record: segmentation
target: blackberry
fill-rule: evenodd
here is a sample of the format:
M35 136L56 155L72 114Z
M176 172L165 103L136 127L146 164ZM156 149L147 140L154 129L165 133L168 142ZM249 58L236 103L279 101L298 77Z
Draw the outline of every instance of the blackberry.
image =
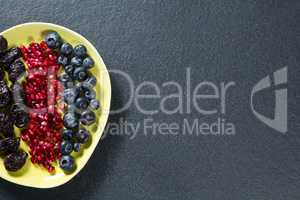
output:
M0 81L3 81L5 74L5 72L3 68L1 66L0 69Z
M21 150L18 151L13 153L12 153L6 156L4 160L4 164L7 171L16 171L20 169L25 165L28 155L27 153Z
M15 47L13 48L12 48L5 52L1 59L2 61L6 66L7 67L13 62L17 59L21 57L21 52L19 48Z
M18 60L14 61L13 63L9 65L8 70L9 80L13 82L17 81L20 76L25 72L25 67L22 61Z
M8 113L2 112L0 112L0 133L5 137L12 137L14 136L13 127L13 120L12 122L11 117Z
M19 128L24 128L27 124L29 120L28 112L27 114L23 109L19 108L15 103L11 108L11 121Z
M0 140L0 153L5 154L15 152L19 149L20 143L20 138L18 137L16 138L7 138Z
M15 124L18 128L22 128L26 127L27 123L29 122L29 118L27 113L23 112L23 113L22 115L18 115L18 116L15 120Z
M11 93L8 87L4 81L0 81L0 108L3 108L7 106L11 103Z
M2 53L6 51L8 46L8 42L7 42L6 38L4 38L1 34L0 36L0 53Z

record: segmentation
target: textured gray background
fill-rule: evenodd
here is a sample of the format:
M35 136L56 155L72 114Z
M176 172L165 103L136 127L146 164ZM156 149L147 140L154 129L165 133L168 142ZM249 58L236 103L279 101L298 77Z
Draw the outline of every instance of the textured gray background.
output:
M192 71L192 85L204 80L219 81L236 81L238 86L229 98L227 118L237 125L237 135L232 137L200 136L166 136L162 135L146 136L141 131L133 141L127 136L108 136L98 147L95 154L81 173L68 184L55 189L43 190L25 188L0 180L0 200L40 199L49 200L76 199L95 200L136 199L155 200L159 199L214 200L298 200L300 196L300 158L299 115L299 107L296 103L299 99L300 23L300 0L200 0L196 1L188 0L132 0L50 1L36 1L32 0L22 1L2 1L0 3L0 30L4 30L14 25L26 22L39 21L56 23L70 28L86 36L98 49L109 69L123 70L132 75L136 83L146 80L155 82L159 84L167 80L176 80L183 84L185 68L190 67ZM283 135L274 131L258 121L250 112L248 102L249 93L252 86L267 74L286 65L289 65L289 134ZM113 94L112 107L116 108L121 106L128 96L128 88L123 80L112 75ZM146 117L133 106L125 112L111 117L109 122L117 122L120 117L136 123ZM190 114L168 116L162 113L153 116L155 121L174 122L180 123L184 117L190 119L202 117L194 111ZM273 103L261 99L259 103L263 109ZM155 107L155 102L147 106Z

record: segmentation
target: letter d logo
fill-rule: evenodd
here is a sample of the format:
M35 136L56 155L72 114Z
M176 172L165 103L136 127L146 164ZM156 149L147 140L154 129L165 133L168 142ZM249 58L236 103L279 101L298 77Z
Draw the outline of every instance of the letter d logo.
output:
M270 127L282 133L286 133L288 131L287 116L287 88L281 89L275 89L275 106L274 119L271 119L259 113L254 109L253 102L253 98L255 93L264 89L271 87L271 81L270 76L266 76L266 77L259 81L254 87L251 92L251 107L252 111L257 118ZM289 68L285 67L273 73L273 75L275 87L287 83L287 75L288 69Z

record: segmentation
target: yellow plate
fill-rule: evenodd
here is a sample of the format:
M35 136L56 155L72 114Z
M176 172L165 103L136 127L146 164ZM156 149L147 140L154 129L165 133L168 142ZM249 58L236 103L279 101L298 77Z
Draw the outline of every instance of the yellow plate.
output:
M38 42L42 41L46 33L52 30L58 32L63 39L74 46L78 44L82 44L86 46L89 54L95 62L95 67L91 70L95 77L97 77L97 84L95 89L97 94L97 98L100 100L101 108L97 113L97 121L96 125L89 127L92 137L91 142L86 147L82 149L81 153L74 154L76 165L77 166L75 171L69 174L64 173L57 164L55 165L56 173L51 175L44 168L32 164L30 160L28 159L24 167L20 171L12 173L6 171L3 164L3 161L0 157L0 177L8 181L21 185L38 188L50 188L59 186L71 180L75 175L79 173L89 160L102 136L104 129L108 119L111 97L111 85L108 71L101 57L94 46L89 41L79 34L71 30L61 26L47 23L37 23L28 23L15 26L1 33L5 37L7 38L10 47L13 46L26 45L34 41ZM27 145L22 142L20 147L27 151L28 151ZM20 131L16 131L18 136L19 132Z

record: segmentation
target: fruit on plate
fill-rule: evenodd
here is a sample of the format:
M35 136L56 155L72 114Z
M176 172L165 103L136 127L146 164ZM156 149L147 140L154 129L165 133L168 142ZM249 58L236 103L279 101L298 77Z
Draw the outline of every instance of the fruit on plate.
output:
M31 163L39 165L45 168L51 173L55 172L54 164L57 162L63 171L70 172L75 169L76 165L73 153L79 152L83 150L87 142L91 139L91 134L84 126L90 126L96 122L96 114L93 112L100 108L100 103L94 90L97 80L90 71L94 66L94 60L89 56L87 48L81 44L72 44L65 41L56 31L52 31L44 37L44 41L35 41L25 46L25 45L8 49L8 41L2 36L0 36L0 153L3 157L5 168L9 171L16 171L22 168L25 164L29 155ZM20 148L20 138L30 147L28 153ZM14 131L14 127L21 129L20 137L16 137Z
M29 108L29 122L26 129L21 132L22 140L28 144L32 163L40 165L46 168L51 174L55 170L53 163L61 158L61 150L60 148L62 139L60 132L63 125L60 112L57 107L57 102L59 86L58 75L60 67L57 61L58 54L53 50L60 42L57 34L47 35L46 42L36 43L30 43L27 47L23 46L21 47L22 55L28 67L27 76L23 84L25 96L26 104ZM49 45L53 45L50 49Z
M28 155L27 153L22 150L21 150L9 154L5 157L4 162L5 167L7 171L17 171L23 167L27 159Z
M64 72L58 78L64 88L63 95L63 99L68 108L63 117L63 123L65 128L62 132L63 141L61 145L61 151L63 155L68 155L62 157L60 161L60 167L67 172L74 168L75 162L71 154L73 152L78 152L82 150L82 146L90 139L90 132L82 126L88 126L96 122L96 116L93 110L97 110L100 106L99 102L96 98L96 93L93 89L97 82L95 77L88 71L94 67L94 61L88 54L87 48L81 44L75 45L73 49L72 44L65 42L58 34L54 34L56 39L62 42L62 46L54 48L59 52L58 62L63 68ZM48 45L47 39L52 37L48 35L45 40ZM52 49L52 45L48 47Z
M21 76L25 71L25 67L23 63L20 59L21 55L21 50L17 47L13 47L8 50L8 41L2 36L0 36L0 155L4 160L4 164L5 168L9 171L16 171L22 168L26 161L27 157L27 153L20 149L20 138L15 136L14 129L14 125L19 128L23 128L26 127L28 121L27 119L28 115L16 104L23 101L22 91L18 89L18 84L14 82L19 80ZM11 81L11 87L7 86L9 85L8 81ZM12 95L15 90L17 95ZM7 73L8 80L5 75Z
M65 171L69 172L73 170L74 170L75 165L74 164L74 158L72 156L68 155L64 155L64 157L63 155L59 163L59 164L62 170L63 169Z
M14 83L16 81L25 73L25 67L22 61L20 60L15 60L13 63L8 66L8 70L7 70L8 72L9 80Z
M7 49L8 47L8 43L6 39L7 38L4 38L1 34L0 36L0 53L4 53Z
M83 44L87 49L87 56L92 58L95 62L94 67L89 70L89 77L95 76L97 80L96 87L93 88L97 95L96 99L100 101L101 109L93 110L97 116L96 123L89 126L84 126L80 123L79 128L84 127L90 132L90 138L86 144L81 144L75 140L75 136L78 129L73 130L73 136L71 140L73 146L73 150L70 155L74 158L74 168L70 171L66 171L60 168L60 160L56 160L51 163L56 170L49 174L47 170L43 165L35 164L31 163L30 147L26 141L21 139L23 130L27 128L30 122L23 128L19 128L14 124L14 133L16 137L21 137L20 148L28 154L28 159L22 169L16 173L12 172L7 172L4 166L5 155L0 155L0 177L15 184L38 188L53 188L64 184L74 178L79 172L83 170L96 151L96 147L101 144L101 138L105 130L105 125L108 119L111 97L111 84L108 71L96 48L85 38L79 34L65 27L53 24L36 22L32 23L21 24L3 31L0 35L2 35L8 40L8 50L17 44L20 51L22 46L29 47L30 43L40 43L44 41L46 35L50 32L56 31L61 37L62 43L67 43L71 44L73 48L79 44ZM57 93L58 91L55 107L59 112L61 120L63 115L69 111L76 111L75 105L69 105L62 100L64 88L74 88L78 82L72 80L66 83L66 87L62 84L59 78ZM20 60L24 63L26 71L24 76L13 84L9 79L6 67L3 63L0 63L0 77L2 68L4 73L4 79L11 92L23 90L25 84L30 70L28 65L23 58L23 52ZM23 103L19 97L13 97L14 101L10 104L18 104L20 109L24 109L30 119L35 116L30 113L30 106L27 106L27 102ZM65 70L66 66L60 65L60 69L58 73L57 78L66 73ZM57 57L61 55L60 48L50 49L49 53L53 51ZM63 133L66 128L64 127L59 132L62 138L62 141L66 140ZM27 96L27 92L24 91L22 96L22 92L18 92L20 97ZM69 61L74 55L72 52L68 57ZM0 131L0 140L5 139ZM8 111L10 106L0 111ZM54 110L51 106L48 110ZM76 116L80 118L80 113ZM4 54L1 52L0 57ZM79 153L77 149L79 146ZM31 94L36 95L36 93Z
M2 154L6 154L10 153L15 152L19 149L20 143L20 138L7 138L0 140L0 153Z

